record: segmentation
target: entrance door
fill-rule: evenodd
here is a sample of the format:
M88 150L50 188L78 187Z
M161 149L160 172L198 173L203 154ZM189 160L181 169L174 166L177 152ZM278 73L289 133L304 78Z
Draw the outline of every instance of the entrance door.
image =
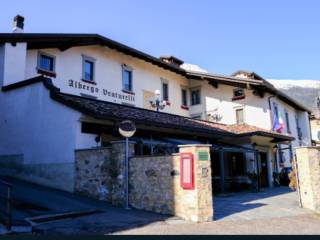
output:
M269 186L268 181L268 170L267 157L267 153L263 152L261 152L259 153L260 159L260 181L261 187L267 187Z

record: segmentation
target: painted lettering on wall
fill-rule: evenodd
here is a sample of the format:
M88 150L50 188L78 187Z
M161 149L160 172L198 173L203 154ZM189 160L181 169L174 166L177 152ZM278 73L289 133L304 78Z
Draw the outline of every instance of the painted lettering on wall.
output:
M102 92L103 95L106 96L117 99L122 100L134 102L135 100L135 99L134 95L129 94L125 94L117 92L110 91L107 89L101 89L97 87L93 86L91 86L88 84L83 83L79 81L75 81L71 79L68 82L68 86L74 88L81 89L93 94L97 94L101 92Z

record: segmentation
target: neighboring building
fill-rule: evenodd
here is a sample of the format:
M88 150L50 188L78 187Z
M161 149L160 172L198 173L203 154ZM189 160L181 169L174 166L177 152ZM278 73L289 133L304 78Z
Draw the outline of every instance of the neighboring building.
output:
M316 146L319 146L320 144L320 95L316 100L316 107L313 113L311 114L310 119L310 124L312 135L312 144Z
M261 178L261 186L270 188L273 184L272 174L284 166L289 166L295 146L311 145L309 118L309 110L274 87L255 73L240 71L230 76L225 76L185 70L182 61L172 56L157 58L96 34L31 34L23 33L23 19L16 18L16 33L0 34L0 83L2 87L0 94L1 109L0 114L0 164L3 174L11 174L49 186L74 192L75 150L109 146L112 141L121 139L117 131L117 125L121 120L128 119L135 122L138 130L135 136L137 154L156 154L173 152L177 145L188 143L209 143L213 145L211 154L215 182L244 183L248 182L248 173L257 172ZM162 113L157 112L150 106L150 98L154 97L155 90L160 90L162 98L167 103ZM281 116L284 122L284 128L276 133L274 126ZM223 158L224 166L220 165Z

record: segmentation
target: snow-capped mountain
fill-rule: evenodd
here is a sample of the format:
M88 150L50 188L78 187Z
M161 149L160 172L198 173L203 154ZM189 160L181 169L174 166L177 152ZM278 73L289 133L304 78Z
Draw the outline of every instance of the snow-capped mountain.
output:
M267 80L272 84L278 89L282 91L304 105L310 109L315 110L316 108L316 99L320 94L320 80L279 80L269 79L271 80Z
M204 73L208 73L208 71L204 69L197 65L188 63L185 63L181 65L181 69L182 68L188 71L197 72Z

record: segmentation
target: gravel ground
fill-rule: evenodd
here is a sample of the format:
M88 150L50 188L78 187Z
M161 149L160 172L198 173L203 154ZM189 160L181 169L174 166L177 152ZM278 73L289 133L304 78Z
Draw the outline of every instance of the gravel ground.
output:
M272 234L288 234L292 235L296 234L309 235L320 234L320 215L311 214L278 218L266 219L259 219L244 221L218 221L214 222L197 224L195 223L188 223L177 221L175 224L174 221L168 222L155 223L142 227L115 233L118 235L124 235L128 234L133 235L179 235L186 234L190 235L209 234L237 234L244 235L248 234L257 235L261 234L265 235Z

